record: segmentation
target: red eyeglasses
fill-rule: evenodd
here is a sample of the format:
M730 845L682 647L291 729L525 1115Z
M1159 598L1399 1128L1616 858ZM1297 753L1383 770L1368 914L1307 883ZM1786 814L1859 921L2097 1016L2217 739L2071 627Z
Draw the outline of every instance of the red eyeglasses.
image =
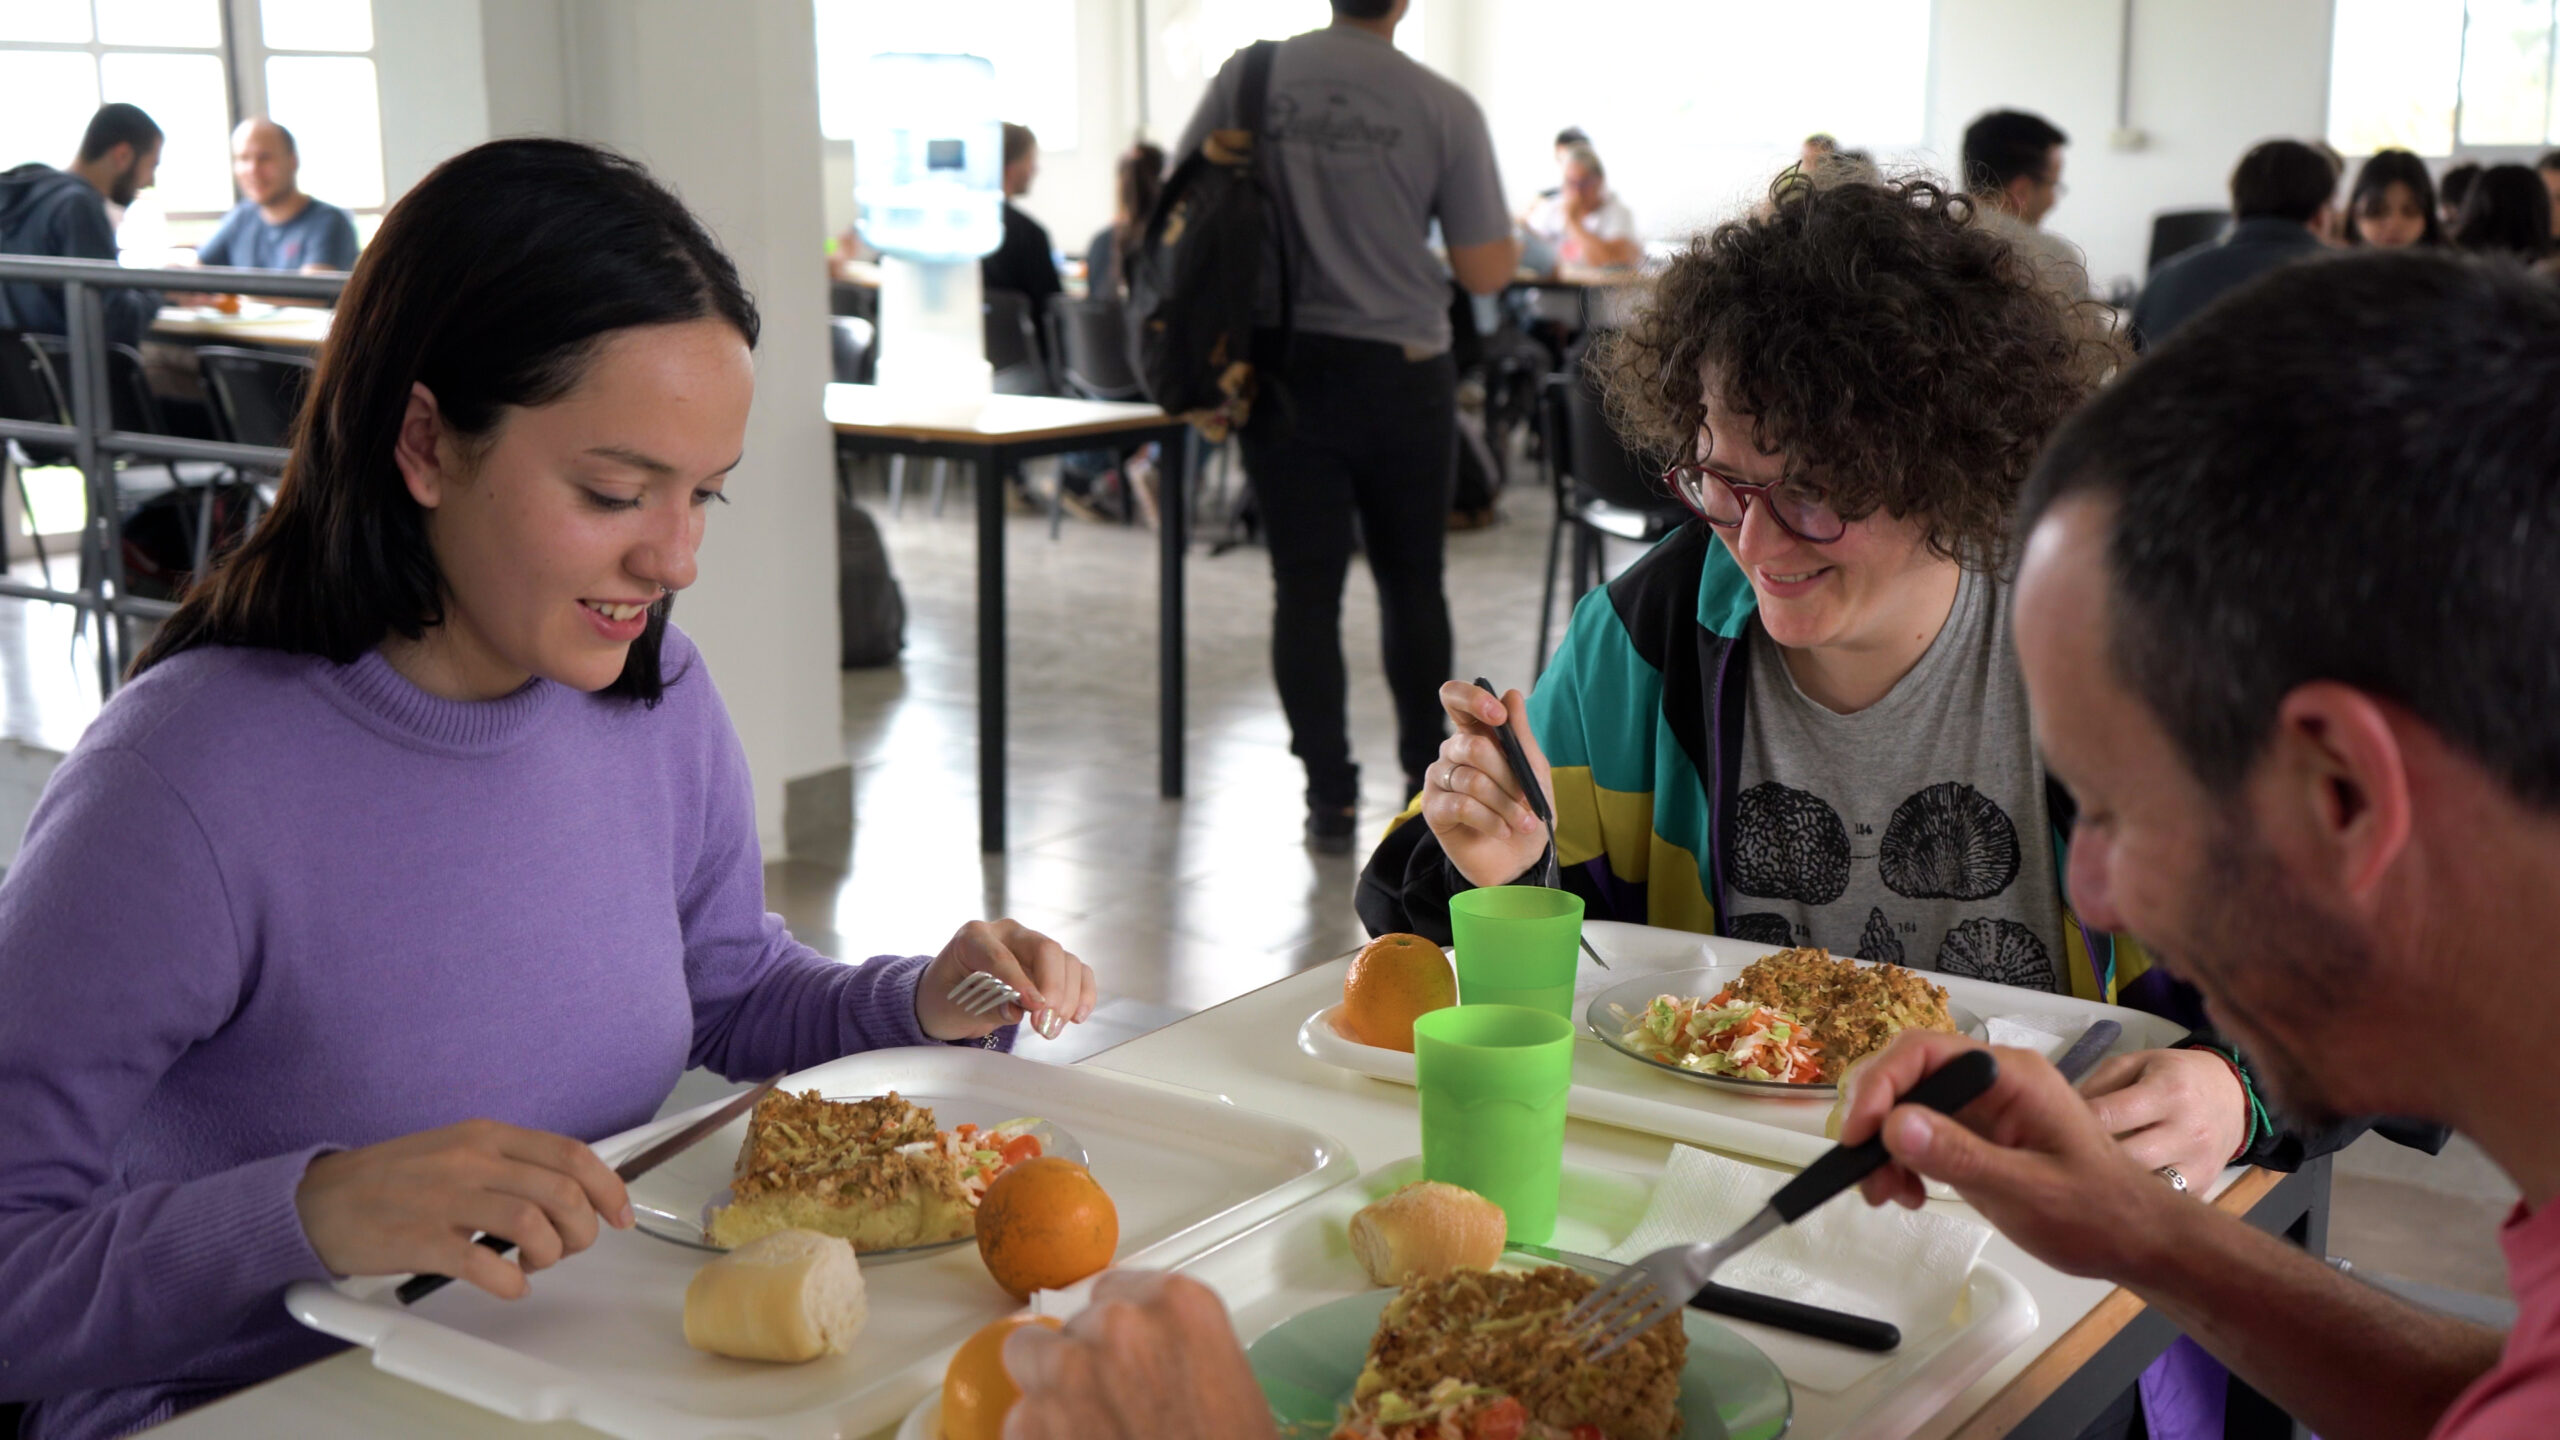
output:
M1685 464L1670 467L1660 478L1679 499L1713 526L1730 530L1741 526L1754 499L1765 499L1774 520L1789 534L1808 543L1825 544L1841 539L1847 525L1820 491L1794 480L1758 484L1736 480L1703 465Z

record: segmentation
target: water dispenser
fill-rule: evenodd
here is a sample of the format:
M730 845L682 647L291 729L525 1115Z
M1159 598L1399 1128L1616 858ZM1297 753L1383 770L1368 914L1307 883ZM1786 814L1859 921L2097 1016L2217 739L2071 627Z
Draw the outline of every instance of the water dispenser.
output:
M863 240L882 252L878 381L881 386L934 391L939 396L983 395L991 391L991 370L985 355L979 258L999 247L1002 237L1002 141L994 73L989 61L972 55L893 53L875 56L866 69L855 153L857 220Z

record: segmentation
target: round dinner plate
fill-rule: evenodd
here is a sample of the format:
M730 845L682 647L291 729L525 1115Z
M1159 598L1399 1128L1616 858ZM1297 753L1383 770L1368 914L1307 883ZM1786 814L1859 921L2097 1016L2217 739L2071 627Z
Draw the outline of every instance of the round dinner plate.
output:
M907 1415L896 1433L895 1440L942 1440L941 1412L943 1403L939 1385L916 1405Z
M1837 1085L1830 1083L1792 1083L1706 1073L1659 1060L1622 1039L1626 1026L1620 1022L1612 1007L1634 1016L1659 996L1712 997L1738 978L1744 965L1728 963L1698 969L1645 975L1633 978L1595 995L1585 1010L1585 1026L1607 1046L1642 1064L1709 1086L1742 1094L1782 1098L1829 1098L1837 1095ZM1981 1019L1965 1007L1950 1002L1948 1015L1962 1033L1980 1039L1986 1034Z
M663 1241L716 1254L727 1248L710 1243L705 1232L712 1211L728 1203L737 1150L745 1138L745 1117L630 1185L637 1230ZM1023 1117L999 1111L985 1102L963 1098L900 1094L910 1102L933 1112L938 1127L946 1131L964 1123L987 1129ZM1043 1156L1062 1156L1084 1166L1089 1157L1074 1135L1052 1122L1040 1118L1028 1132L1040 1138ZM971 1234L928 1245L862 1252L860 1259L866 1266L881 1261L933 1254L975 1242ZM860 1100L870 1096L825 1096L831 1100Z
M1319 1437L1330 1434L1359 1377L1383 1310L1399 1292L1387 1289L1346 1297L1305 1311L1268 1331L1247 1348L1248 1358L1286 1438ZM1778 1368L1747 1339L1698 1310L1682 1309L1689 1346L1680 1384L1679 1407L1685 1440L1774 1440L1788 1429L1792 1414L1792 1392Z

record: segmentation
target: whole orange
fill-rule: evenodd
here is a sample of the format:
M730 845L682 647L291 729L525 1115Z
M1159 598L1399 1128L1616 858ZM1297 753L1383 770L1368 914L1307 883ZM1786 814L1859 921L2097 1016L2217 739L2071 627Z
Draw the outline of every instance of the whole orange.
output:
M1344 982L1343 1029L1358 1043L1412 1053L1414 1021L1419 1015L1458 1003L1454 970L1440 947L1421 936L1397 933L1381 936L1369 943L1354 959Z
M1060 1156L1029 1160L1003 1173L989 1187L977 1211L975 1233L981 1255L993 1279L1016 1297L1027 1297L1033 1290L1061 1288L1107 1268L1117 1250L1118 1224L1115 1205L1085 1167Z
M1012 1316L989 1324L966 1340L951 1360L944 1379L941 1421L943 1440L999 1440L1005 1416L1019 1397L1019 1389L1002 1365L1002 1350L1008 1336L1025 1324L1038 1324L1054 1330L1063 1327L1058 1317Z

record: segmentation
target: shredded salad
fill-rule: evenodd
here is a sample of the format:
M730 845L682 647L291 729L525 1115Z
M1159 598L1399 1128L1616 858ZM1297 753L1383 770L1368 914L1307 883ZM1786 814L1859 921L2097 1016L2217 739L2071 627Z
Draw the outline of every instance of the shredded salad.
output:
M969 1123L938 1133L936 1140L899 1147L903 1151L941 1150L957 1169L971 1205L975 1206L995 1179L1014 1166L1043 1155L1043 1145L1034 1130L1042 1121L1022 1117L985 1129Z
M1393 1390L1379 1394L1360 1411L1345 1415L1330 1440L1604 1440L1598 1425L1587 1424L1564 1428L1535 1421L1516 1398L1451 1377L1438 1381L1428 1394L1415 1401Z
M1663 995L1650 1002L1640 1014L1630 1017L1622 1007L1612 1007L1625 1028L1620 1041L1660 1062L1707 1074L1798 1084L1819 1082L1823 1072L1820 1047L1812 1040L1812 1028L1793 1015L1769 1006L1735 999L1730 987L1711 998Z

